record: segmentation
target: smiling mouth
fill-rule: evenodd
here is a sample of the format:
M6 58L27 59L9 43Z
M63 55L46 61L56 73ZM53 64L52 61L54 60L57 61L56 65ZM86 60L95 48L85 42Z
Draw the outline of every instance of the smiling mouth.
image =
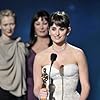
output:
M11 34L13 32L8 32L6 33Z
M56 36L55 35L55 39L60 39L62 37Z
M40 31L40 33L44 33L46 31Z

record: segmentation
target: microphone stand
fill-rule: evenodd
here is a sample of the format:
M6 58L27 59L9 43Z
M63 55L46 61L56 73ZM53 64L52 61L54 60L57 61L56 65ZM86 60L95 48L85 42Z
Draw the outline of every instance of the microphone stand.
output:
M55 98L53 96L54 90L55 92L55 85L53 83L53 79L51 77L50 81L51 79L51 83L49 85L49 100L55 100Z
M55 100L55 97L54 99L53 94L55 90L55 85L53 83L53 79L50 77L52 65L54 61L52 61L51 64L49 74L49 100Z
M63 75L64 77L64 65L61 65L60 68L59 72L60 70L60 75L62 79L62 100L63 100L64 89L63 85L64 85Z
M51 56L51 62L49 74L49 87L48 86L49 90L49 100L55 100L55 97L54 99L53 94L55 90L55 85L53 84L53 80L50 76L51 76L50 73L51 75L51 70L53 62L56 60L57 56L56 54L52 53Z

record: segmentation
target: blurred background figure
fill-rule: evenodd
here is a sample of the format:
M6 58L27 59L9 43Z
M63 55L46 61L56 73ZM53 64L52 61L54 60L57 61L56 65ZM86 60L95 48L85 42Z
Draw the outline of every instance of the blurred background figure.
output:
M23 42L21 42L21 38L17 38L16 41L13 37L14 31L15 31L16 21L16 17L15 13L12 10L6 9L0 11L0 28L1 32L0 43L0 100L25 100L24 97L25 97L26 89L26 85L25 78L26 80L25 65L25 57L27 53L26 51L27 51Z
M27 89L28 87L27 94L27 100L37 100L37 99L34 95L33 90L34 86L33 73L33 67L35 66L33 66L35 55L45 49L49 47L52 43L51 39L48 33L49 29L49 13L47 11L43 10L42 10L40 11L39 11L35 14L33 15L32 20L30 31L30 40L28 48L29 50L29 54L27 58L27 73L26 71L27 75Z

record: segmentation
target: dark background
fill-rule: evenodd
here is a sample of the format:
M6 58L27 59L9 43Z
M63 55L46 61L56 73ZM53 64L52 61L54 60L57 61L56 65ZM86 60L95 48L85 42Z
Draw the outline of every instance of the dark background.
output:
M73 44L83 49L86 55L89 67L89 74L91 87L91 91L89 96L89 100L100 100L100 60L100 38L100 0L0 0L0 10L3 9L8 8L14 10L17 16L17 25L15 35L17 36L21 36L23 41L26 42L30 41L29 40L29 36L31 20L33 14L39 10L43 10L44 9L48 11L50 13L58 10L62 11L63 10L69 13L71 21L71 25L72 29L71 33L68 38L68 41Z

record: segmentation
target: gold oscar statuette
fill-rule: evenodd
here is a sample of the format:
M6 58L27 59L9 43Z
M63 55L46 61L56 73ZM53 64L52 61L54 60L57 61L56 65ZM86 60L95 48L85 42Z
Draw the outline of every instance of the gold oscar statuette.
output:
M42 88L46 88L46 82L48 79L48 74L46 72L46 68L43 68L43 70L42 77L41 77L43 82L42 87ZM40 100L47 100L47 97L41 97Z

